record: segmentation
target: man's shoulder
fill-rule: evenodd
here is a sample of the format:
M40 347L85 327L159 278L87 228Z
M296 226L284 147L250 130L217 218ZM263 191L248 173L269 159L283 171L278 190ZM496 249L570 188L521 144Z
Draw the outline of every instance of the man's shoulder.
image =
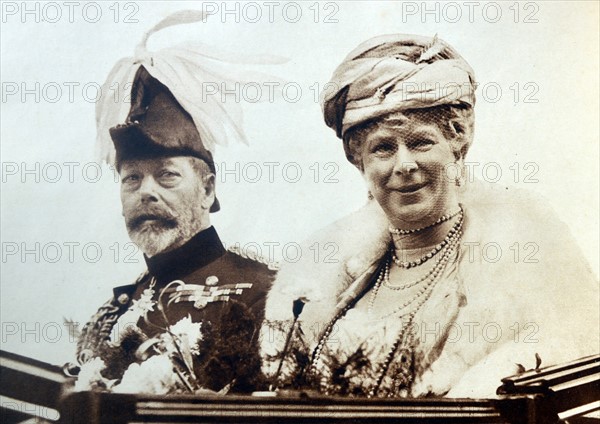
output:
M279 269L279 264L276 262L270 261L266 259L252 250L248 249L248 250L242 248L238 245L235 245L228 248L223 258L223 266L230 269L235 272L251 273L259 276L263 276L269 279L273 279Z
M219 258L203 266L197 267L180 280L190 287L195 287L207 295L221 297L225 296L252 304L259 298L264 297L271 287L277 273L278 265L267 260L251 252L235 247L231 247L223 252Z

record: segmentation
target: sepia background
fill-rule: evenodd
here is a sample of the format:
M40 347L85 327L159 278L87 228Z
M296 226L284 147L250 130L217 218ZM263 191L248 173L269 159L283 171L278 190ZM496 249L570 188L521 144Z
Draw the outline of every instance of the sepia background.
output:
M110 168L94 164L96 92L117 60L132 55L144 32L166 15L181 9L201 9L213 14L204 22L166 29L150 38L150 51L189 40L200 41L234 53L269 54L290 58L287 63L262 69L289 82L288 92L271 102L255 103L241 95L248 146L219 146L214 156L218 171L217 192L223 209L210 217L226 245L237 244L283 263L297 259L298 254L313 255L317 261L336 253L319 245L309 252L298 252L297 245L311 233L361 206L368 195L359 173L345 160L339 139L323 122L317 95L346 54L364 40L380 34L403 32L441 37L455 47L472 66L478 80L475 141L467 159L476 177L512 190L525 187L545 197L569 227L597 276L599 265L598 229L599 4L595 2L477 2L476 6L469 2L185 2L105 2L39 3L3 2L1 36L1 159L2 163L1 220L2 261L0 302L1 348L58 364L73 358L74 346L63 320L67 318L83 324L110 295L112 287L130 283L145 267L141 253L129 242L121 216L118 180ZM512 254L509 246L501 246L505 254Z

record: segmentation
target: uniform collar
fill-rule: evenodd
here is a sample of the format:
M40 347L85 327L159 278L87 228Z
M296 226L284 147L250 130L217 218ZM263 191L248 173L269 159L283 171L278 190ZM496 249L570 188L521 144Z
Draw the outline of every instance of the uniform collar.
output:
M196 269L205 266L219 258L225 253L225 249L214 227L212 226L197 234L184 245L171 251L148 258L144 255L145 260L150 274L156 277L160 280L170 280L182 278Z

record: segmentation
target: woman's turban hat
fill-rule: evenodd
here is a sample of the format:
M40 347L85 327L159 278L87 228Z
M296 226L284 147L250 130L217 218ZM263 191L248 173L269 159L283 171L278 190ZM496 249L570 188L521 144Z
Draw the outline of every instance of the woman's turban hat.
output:
M414 35L394 34L376 37L361 44L348 55L335 71L330 82L323 91L321 98L323 111L326 124L335 130L338 137L342 138L347 130L355 126L390 113L410 109L428 108L443 105L459 105L472 107L475 103L475 83L474 72L467 62L449 45L441 39Z

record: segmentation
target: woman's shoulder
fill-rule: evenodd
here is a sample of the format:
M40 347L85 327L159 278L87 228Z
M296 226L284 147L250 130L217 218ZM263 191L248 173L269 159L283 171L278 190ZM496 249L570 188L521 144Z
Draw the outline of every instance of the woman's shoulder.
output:
M579 246L566 223L561 220L547 199L531 190L503 186L480 182L474 182L463 192L462 200L465 211L465 230L462 242L463 248L468 247L476 251L488 265L497 264L525 274L537 273L541 269L545 270L544 274L555 268L558 276L567 274L585 276L586 280L594 279L589 266Z
M547 200L529 190L506 188L480 183L470 189L469 197L465 196L465 230L462 242L462 255L460 265L461 279L465 287L471 310L476 314L479 307L482 316L509 316L515 320L521 319L544 324L555 336L562 332L551 323L565 330L573 330L588 318L598 306L598 282L582 251L567 225L561 221ZM488 309L490 293L494 293L494 309Z
M553 257L558 254L564 257L577 256L577 262L586 263L580 249L567 224L561 220L547 199L534 191L522 188L506 186L475 181L463 191L461 201L465 210L465 233L463 243L478 244L504 252L503 257L507 257L506 253L514 252L513 262L522 262L518 253L525 254L529 251L541 261L547 257Z
M539 222L540 215L558 221L558 217L551 206L549 201L541 195L531 190L523 188L498 184L492 184L477 180L468 183L461 193L461 201L470 214L480 219L490 219L492 224L500 219L513 222L534 221Z
M300 245L301 256L297 261L285 263L280 269L267 299L267 319L291 314L288 307L293 299L303 299L309 302L322 304L324 309L332 309L338 301L338 296L354 282L369 266L383 255L389 243L389 236L385 214L376 201L372 200L357 210L323 227L306 238ZM286 314L277 312L285 304ZM317 256L315 250L316 245L319 251Z

